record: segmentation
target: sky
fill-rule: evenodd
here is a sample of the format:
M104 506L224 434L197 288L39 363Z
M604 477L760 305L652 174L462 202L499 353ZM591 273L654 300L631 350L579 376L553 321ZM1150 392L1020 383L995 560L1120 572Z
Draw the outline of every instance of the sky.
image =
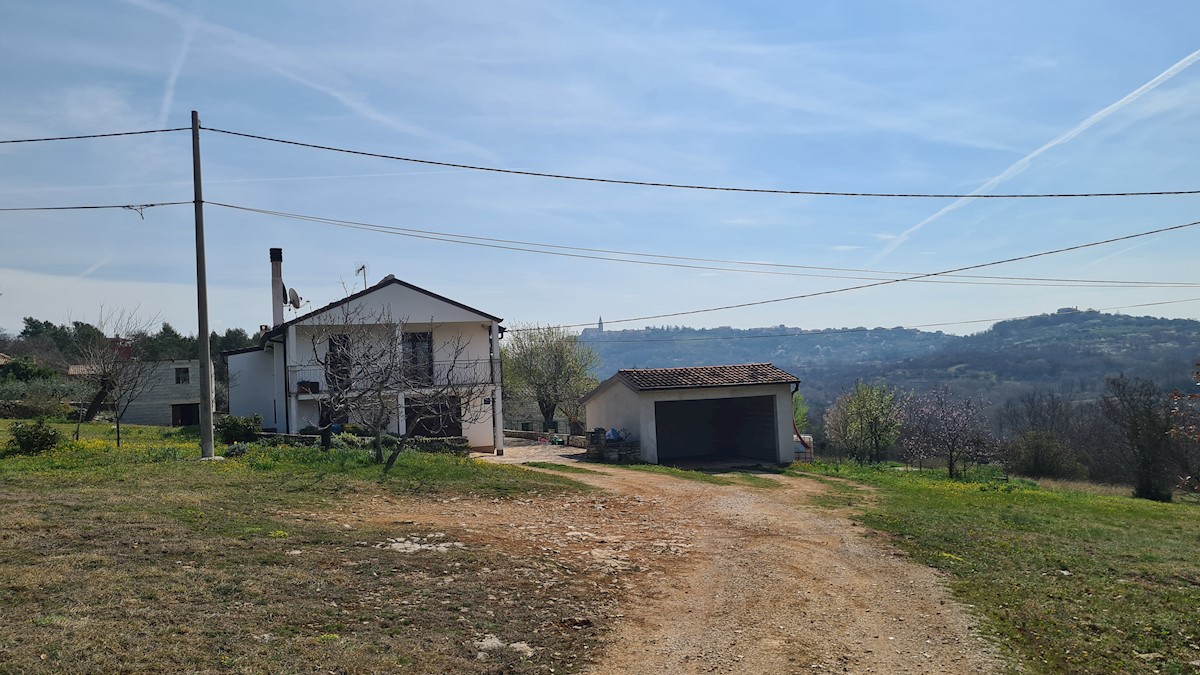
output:
M469 165L648 182L815 191L963 194L1200 190L1200 5L1188 0L1143 4L1113 1L975 3L954 1L656 2L537 0L242 2L7 0L0 11L6 30L0 45L0 140L186 127L195 109L205 127L390 155ZM668 189L491 173L330 152L204 131L201 140L210 328L255 330L271 317L268 248L284 248L284 281L306 299L306 312L391 275L515 323L578 325L604 318L606 329L665 325L810 328L915 326L1025 316L1074 307L1200 319L1199 226L976 270L978 275L1144 283L1135 286L943 277L965 283L905 282L841 292L870 281L816 275L894 279L1004 260L1200 220L1198 195L1008 200L838 197ZM0 211L0 329L18 333L24 316L60 322L97 319L103 309L125 308L193 333L197 328L194 209L188 204L142 210ZM191 133L0 145L0 209L191 201ZM638 258L694 267L649 265L532 253L527 249L620 258L537 244L725 261L709 262ZM404 236L384 227L513 241L507 249ZM366 230L220 207L215 203L370 224ZM823 295L710 312L642 318L816 293ZM975 333L987 323L942 325L946 332ZM882 271L888 274L818 270L798 266Z

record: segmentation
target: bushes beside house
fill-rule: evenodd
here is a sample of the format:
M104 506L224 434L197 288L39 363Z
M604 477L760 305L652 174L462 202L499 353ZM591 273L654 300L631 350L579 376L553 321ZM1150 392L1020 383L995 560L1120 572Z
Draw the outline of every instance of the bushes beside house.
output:
M216 437L223 443L227 445L242 442L253 442L262 428L262 419L260 415L256 414L251 416L226 416L215 422L214 429Z

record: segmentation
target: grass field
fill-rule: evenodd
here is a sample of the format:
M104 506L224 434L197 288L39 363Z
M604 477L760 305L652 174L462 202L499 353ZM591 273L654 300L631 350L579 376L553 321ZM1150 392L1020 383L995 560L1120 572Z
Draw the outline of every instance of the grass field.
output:
M402 519L365 525L347 516L355 499L380 493L425 500L475 495L485 501L581 489L564 477L444 455L405 453L386 479L363 453L263 447L224 462L199 462L197 443L187 431L124 427L122 450L115 450L106 425L85 425L84 438L42 456L0 458L0 672L403 672L436 673L570 672L578 669L603 625L589 580L558 563L466 545L437 548L462 534L444 529L430 533ZM475 643L487 634L539 647L531 657L510 649L493 650L481 661ZM430 545L409 553L378 547L396 539ZM562 617L585 617L590 621L566 626ZM0 444L8 426L0 422Z
M943 472L911 472L844 464L797 465L788 472L815 477L841 487L821 498L822 506L855 508L857 521L882 533L920 562L948 571L955 596L974 606L989 630L1033 672L1078 673L1154 672L1191 674L1200 671L1200 507L1193 504L1163 504L1108 494L1040 487L1029 481L996 481L982 475L975 481L949 481ZM835 479L849 479L876 488L868 492Z

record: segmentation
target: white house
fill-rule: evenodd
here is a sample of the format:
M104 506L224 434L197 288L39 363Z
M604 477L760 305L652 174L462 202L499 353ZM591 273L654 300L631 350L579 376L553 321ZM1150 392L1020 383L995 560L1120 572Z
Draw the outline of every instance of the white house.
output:
M588 425L593 428L615 429L629 439L639 442L643 461L654 463L683 460L748 459L790 464L794 459L792 395L800 383L798 378L768 363L734 365L620 370L584 397Z
M391 330L379 344L389 344L404 357L405 369L416 369L401 388L388 392L390 413L387 430L395 434L465 436L474 449L502 452L503 443L499 356L502 319L389 276L373 286L284 323L283 319L282 250L271 248L273 326L265 328L256 347L225 352L230 374L229 395L230 414L242 416L260 414L265 429L290 433L335 421L359 421L331 419L331 392L346 386L346 378L354 378L349 369L340 372L336 365L338 350L347 350L346 342L369 334L372 343ZM430 424L430 409L445 410L443 424Z

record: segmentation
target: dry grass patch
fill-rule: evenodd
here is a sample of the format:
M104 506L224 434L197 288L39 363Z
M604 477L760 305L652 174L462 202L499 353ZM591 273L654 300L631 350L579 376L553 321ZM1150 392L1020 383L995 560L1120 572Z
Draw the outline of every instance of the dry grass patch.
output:
M372 481L325 466L307 469L281 455L256 465L251 461L122 463L115 457L93 465L40 470L28 460L0 460L0 643L0 671L43 673L124 672L399 672L436 673L569 672L582 668L606 622L605 601L595 600L590 576L569 564L529 554L493 550L454 529L425 529L376 523L345 525L332 520L299 519L288 515L299 511L335 512L365 493L386 492L401 501L430 499L414 491L453 494L471 484L472 470L488 500L570 488L556 478L506 466L501 474L447 457L429 459L410 475ZM438 476L453 476L450 490L437 484Z

